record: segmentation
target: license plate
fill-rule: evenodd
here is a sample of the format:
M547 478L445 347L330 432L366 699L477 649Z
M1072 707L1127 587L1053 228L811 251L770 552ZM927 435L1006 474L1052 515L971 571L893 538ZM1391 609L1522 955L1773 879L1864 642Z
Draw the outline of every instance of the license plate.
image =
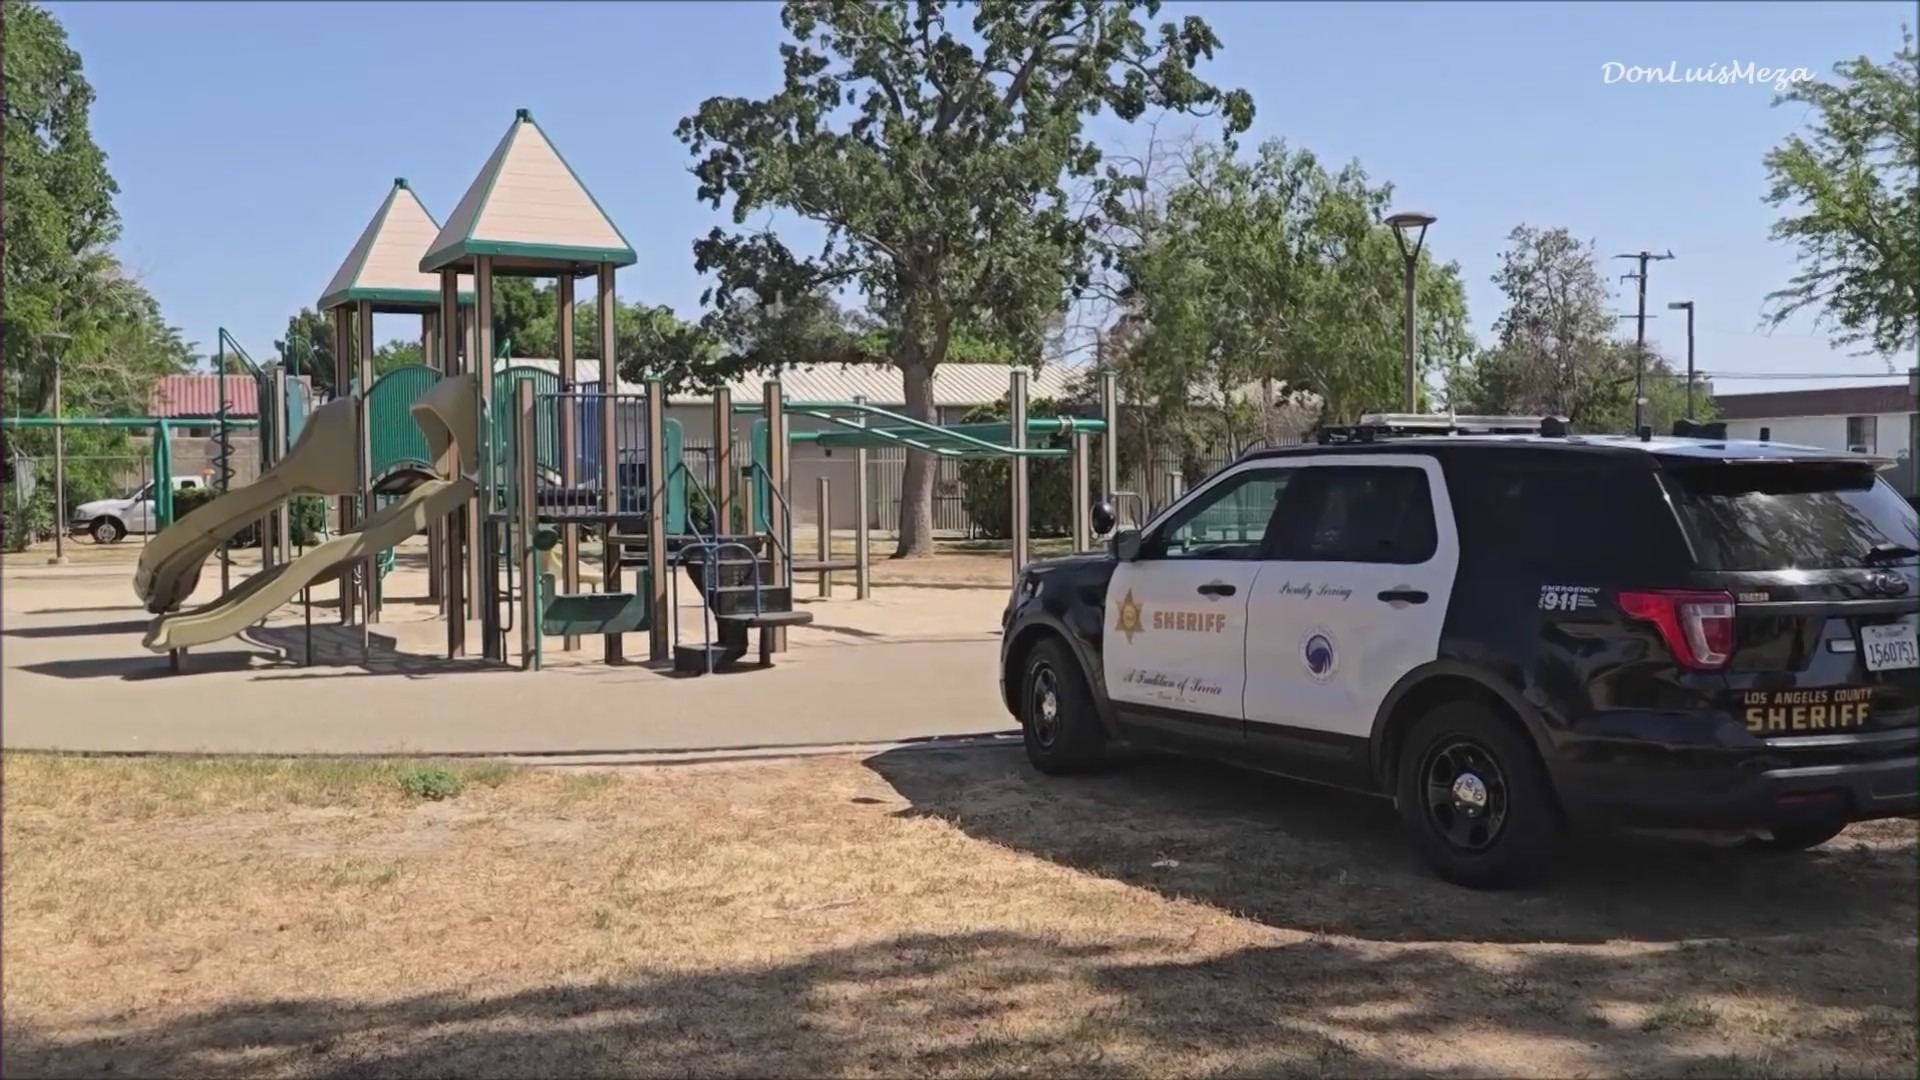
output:
M1867 669L1874 672L1920 667L1920 646L1917 642L1915 622L1908 621L1896 624L1866 626L1861 628L1861 646Z

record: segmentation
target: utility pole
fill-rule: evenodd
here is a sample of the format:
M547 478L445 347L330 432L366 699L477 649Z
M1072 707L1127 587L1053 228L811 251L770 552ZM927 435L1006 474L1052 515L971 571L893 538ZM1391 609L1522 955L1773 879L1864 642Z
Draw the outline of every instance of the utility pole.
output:
M1647 265L1649 261L1668 260L1675 258L1670 249L1664 254L1656 254L1643 250L1636 253L1619 255L1614 258L1638 260L1638 273L1623 276L1622 280L1636 280L1638 292L1634 395L1634 433L1636 437L1643 425Z

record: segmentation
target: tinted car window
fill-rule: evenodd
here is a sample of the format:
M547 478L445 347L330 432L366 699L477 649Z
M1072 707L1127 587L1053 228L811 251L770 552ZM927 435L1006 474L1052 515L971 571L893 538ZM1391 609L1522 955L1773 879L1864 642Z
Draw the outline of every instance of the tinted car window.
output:
M1576 582L1645 580L1686 569L1689 557L1684 540L1648 463L1562 450L1530 452L1510 449L1491 449L1476 453L1460 453L1448 461L1447 477L1460 537L1462 567L1477 576L1554 575Z
M1742 464L1670 469L1667 483L1701 568L1736 571L1849 568L1876 562L1882 565L1913 561L1910 555L1866 557L1878 547L1920 548L1920 529L1914 508L1868 467L1854 464Z
M1408 564L1424 562L1433 555L1437 542L1429 483L1423 469L1400 466L1338 466L1307 469L1300 482L1304 489L1287 503L1288 536L1278 556L1287 560Z

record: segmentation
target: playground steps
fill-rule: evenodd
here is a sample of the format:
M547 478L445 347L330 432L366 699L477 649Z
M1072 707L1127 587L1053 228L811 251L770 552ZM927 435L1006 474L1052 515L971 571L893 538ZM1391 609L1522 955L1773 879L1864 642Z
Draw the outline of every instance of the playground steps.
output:
M812 623L813 613L794 610L792 586L772 584L773 566L764 555L764 545L755 545L761 557L749 558L739 555L726 555L714 560L689 559L686 568L717 623L717 640L701 644L675 645L674 670L687 674L703 674L728 667L747 654L751 629L759 629L758 653L761 666L770 666L777 631L787 627Z

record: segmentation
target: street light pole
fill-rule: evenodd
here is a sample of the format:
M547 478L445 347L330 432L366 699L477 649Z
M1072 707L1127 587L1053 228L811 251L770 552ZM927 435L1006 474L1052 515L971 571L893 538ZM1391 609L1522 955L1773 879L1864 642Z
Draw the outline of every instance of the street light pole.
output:
M1668 303L1669 310L1682 310L1686 311L1687 331L1687 361L1686 416L1688 420L1694 419L1695 378L1694 323L1695 304L1691 301L1679 301Z
M1418 362L1417 358L1416 289L1418 259L1428 227L1438 219L1424 212L1409 211L1392 214L1385 221L1392 228L1403 260L1404 288L1403 332L1405 358L1403 410L1411 414L1418 410ZM1417 229L1410 246L1406 237Z
M67 523L66 496L64 478L64 450L63 427L57 422L54 426L54 481L55 519L54 526L55 553L49 560L49 565L65 565L64 545ZM63 404L62 353L57 347L53 355L52 415L55 420L62 419L64 414ZM69 339L69 334L54 331L41 335L43 341L63 342Z

